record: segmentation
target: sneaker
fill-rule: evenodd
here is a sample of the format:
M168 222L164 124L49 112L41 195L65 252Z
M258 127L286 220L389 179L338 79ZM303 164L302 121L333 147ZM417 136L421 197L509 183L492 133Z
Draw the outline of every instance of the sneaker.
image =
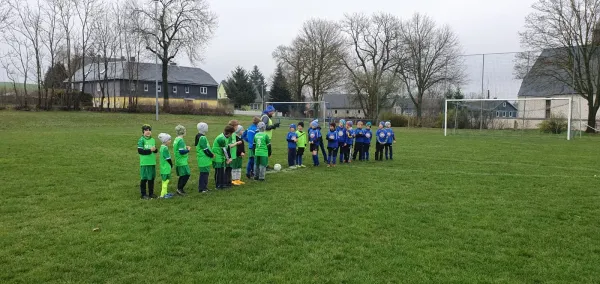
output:
M293 170L298 168L295 166L291 166L290 165L289 169Z
M182 189L177 189L177 194L182 195L180 196L185 196L186 194L184 190Z
M328 168L332 166L330 165L329 163L327 166Z
M244 185L246 183L240 180L238 180L238 184L240 185Z
M144 195L140 197L142 198L140 199L145 200L149 200L150 198L148 196Z
M233 182L232 180L232 185L236 186L240 186L241 184L240 185L239 181L235 180Z
M201 189L203 190L199 190L199 193L206 193L209 191L206 189Z
M158 198L163 199L168 199L174 197L168 194L165 195Z
M168 193L164 196L174 197L174 194L170 193Z
M301 165L298 167L305 168L306 168L306 166L302 164L303 165Z
M246 174L246 176L248 179L252 179L254 176L251 174Z
M154 194L153 194L148 197L151 199L155 199L158 197Z
M264 179L259 179L260 182L264 182L266 180Z

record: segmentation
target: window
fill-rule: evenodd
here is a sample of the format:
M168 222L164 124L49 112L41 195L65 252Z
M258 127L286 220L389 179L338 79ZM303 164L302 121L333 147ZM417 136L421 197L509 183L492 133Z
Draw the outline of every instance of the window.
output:
M337 110L335 110L334 113L337 114Z
M148 92L149 88L148 84L144 84L144 92Z
M358 110L358 114L362 113L361 112L361 110Z
M349 110L346 110L346 114L349 114Z
M511 112L513 111L509 112L509 117L513 117L513 112Z
M186 94L189 94L189 86L186 86L185 89L184 88Z
M207 87L200 87L200 93L203 94L207 94Z
M162 88L162 85L160 84L158 85L157 86L157 91L160 92L161 92Z
M177 86L173 86L173 93L177 93Z
M135 85L136 84L132 83L130 85L130 89L131 91L135 91L136 90Z
M503 117L506 117L506 112L504 110L503 115Z
M500 117L500 112L498 111L496 111L496 117Z
M546 119L550 118L551 114L551 100L546 100L546 104L545 117Z
M504 102L503 105L503 107L506 107L506 102Z
M96 84L97 88L97 91L100 92L101 90L101 88L100 83L98 83Z

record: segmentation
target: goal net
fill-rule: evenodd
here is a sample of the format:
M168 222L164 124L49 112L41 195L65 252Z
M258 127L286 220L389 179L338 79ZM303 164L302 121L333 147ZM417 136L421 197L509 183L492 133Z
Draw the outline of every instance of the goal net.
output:
M582 117L579 103L574 102L573 98L528 98L526 99L449 99L445 100L444 123L444 135L486 135L519 136L527 135L534 136L544 136L561 137L569 140L582 130Z
M327 110L326 103L323 101L319 101L315 102L266 102L266 105L272 105L277 111L278 115L277 120L283 124L294 123L301 121L305 122L305 127L307 127L307 123L315 119L318 119L322 126L324 122L327 122Z

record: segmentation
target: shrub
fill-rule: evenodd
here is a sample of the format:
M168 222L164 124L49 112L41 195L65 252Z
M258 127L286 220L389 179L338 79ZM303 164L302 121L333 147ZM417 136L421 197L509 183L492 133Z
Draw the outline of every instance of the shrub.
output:
M382 119L385 121L390 121L393 127L408 127L409 117L405 115L400 115L389 113L385 113L383 114L382 115Z
M567 120L565 117L561 116L557 116L551 115L550 119L546 120L539 124L539 128L542 132L546 133L559 134L567 130L568 125Z

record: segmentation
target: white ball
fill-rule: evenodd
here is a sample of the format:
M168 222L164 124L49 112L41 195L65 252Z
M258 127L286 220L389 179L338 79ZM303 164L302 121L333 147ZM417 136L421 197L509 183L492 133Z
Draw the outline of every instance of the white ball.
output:
M275 164L274 167L275 172L276 171L280 171L282 167L280 164Z

